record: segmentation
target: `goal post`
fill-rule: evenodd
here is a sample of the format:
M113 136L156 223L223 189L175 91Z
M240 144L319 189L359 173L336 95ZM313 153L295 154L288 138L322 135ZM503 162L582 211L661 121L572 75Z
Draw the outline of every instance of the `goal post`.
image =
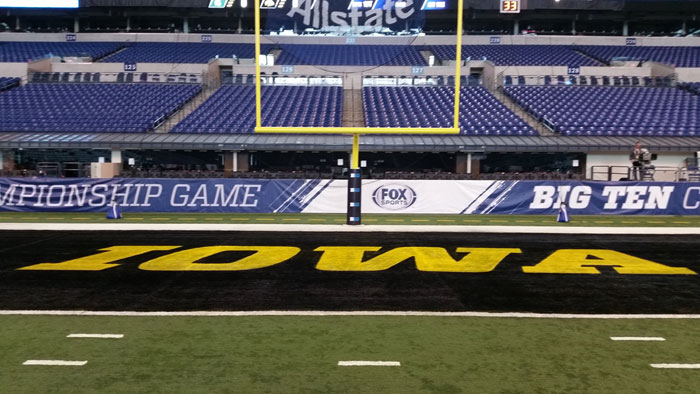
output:
M353 136L348 184L348 219L347 223L352 225L361 224L360 214L361 186L359 163L359 135L364 134L383 134L387 135L398 134L454 135L460 133L459 118L461 75L462 60L463 0L458 0L457 5L456 48L454 89L454 105L452 117L452 127L430 127L426 128L414 127L309 127L281 126L263 126L262 119L261 50L261 31L260 0L254 0L255 60L255 120L254 133L305 134L349 134Z

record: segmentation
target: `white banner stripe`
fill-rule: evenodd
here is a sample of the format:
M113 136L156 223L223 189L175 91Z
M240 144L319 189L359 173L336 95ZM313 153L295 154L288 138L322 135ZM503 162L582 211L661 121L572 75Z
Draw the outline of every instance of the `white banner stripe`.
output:
M54 360L27 360L21 365L45 366L83 366L87 364L87 361L76 361Z
M693 364L671 363L661 363L659 364L650 364L650 366L654 368L671 369L700 369L700 364Z
M611 340L616 341L665 341L666 339L662 337L610 337Z
M396 361L339 361L337 366L401 366L400 362Z
M148 312L140 311L92 311L70 310L0 310L0 315L6 315L10 316L19 315L72 316L132 316L136 317L151 316L192 316L197 317L234 316L386 316L473 317L528 318L575 319L700 319L700 314L568 314L546 313L508 312L443 312L421 311L277 311L273 310L269 311L187 311L183 312L155 311Z
M124 335L122 334L87 334L77 333L75 334L71 334L67 335L67 338L89 338L110 339L120 339L124 337Z

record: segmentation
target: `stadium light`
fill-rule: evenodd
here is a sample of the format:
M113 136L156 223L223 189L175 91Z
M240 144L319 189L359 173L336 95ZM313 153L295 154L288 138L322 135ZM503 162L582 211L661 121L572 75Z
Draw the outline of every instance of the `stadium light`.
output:
M247 8L248 4L248 1L246 0L241 0L241 7L243 8Z

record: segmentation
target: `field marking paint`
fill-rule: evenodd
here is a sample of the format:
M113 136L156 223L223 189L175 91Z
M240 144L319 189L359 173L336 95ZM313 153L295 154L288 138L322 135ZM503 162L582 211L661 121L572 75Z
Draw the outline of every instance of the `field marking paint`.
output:
M427 232L440 233L474 233L543 234L597 234L650 235L700 235L700 227L617 227L521 226L461 225L366 225L354 226L334 224L258 224L238 223L234 224L204 223L180 224L172 223L16 223L0 223L0 230L23 231L206 231L247 232L254 231L287 232L386 232L423 233ZM192 218L178 218L179 221L193 221L198 219ZM463 219L462 222L480 222L480 220ZM343 222L347 219L333 219L337 222ZM262 218L268 221L275 220L270 218Z
M54 360L27 360L21 365L42 366L83 366L87 364L87 361L76 361Z
M250 316L401 316L434 317L492 317L515 318L583 319L700 319L700 314L567 314L545 313L507 312L434 312L412 311L273 311L183 311L179 312L159 311L101 311L59 310L0 310L0 315L29 315L60 316L102 316L167 317L190 316L198 317L237 316L243 317Z
M339 361L337 366L401 366L400 362L396 361Z
M616 341L665 341L666 339L662 337L610 337L611 340Z
M653 368L672 369L700 369L700 364L689 364L669 363L662 363L658 364L651 364L649 365Z
M67 335L67 338L87 338L108 339L120 339L124 337L124 334L92 334L74 333L76 334L71 334Z

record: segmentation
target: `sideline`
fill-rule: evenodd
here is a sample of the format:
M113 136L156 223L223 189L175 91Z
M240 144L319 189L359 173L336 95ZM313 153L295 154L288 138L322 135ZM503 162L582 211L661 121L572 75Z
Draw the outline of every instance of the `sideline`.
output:
M158 223L0 223L0 230L15 231L19 230L28 231L210 231L233 232L253 232L257 231L272 232L360 232L449 233L496 233L519 234L600 234L636 235L700 235L700 227L590 227L542 226L507 226L473 225L367 225L350 226L343 224L334 225L318 224L242 224Z
M565 319L700 319L700 314L572 314L550 313L504 312L432 312L410 311L273 311L190 311L178 312L156 311L152 312L130 311L101 311L59 310L0 310L0 316L97 316L159 317L227 317L270 316L381 316L456 317L524 318Z

